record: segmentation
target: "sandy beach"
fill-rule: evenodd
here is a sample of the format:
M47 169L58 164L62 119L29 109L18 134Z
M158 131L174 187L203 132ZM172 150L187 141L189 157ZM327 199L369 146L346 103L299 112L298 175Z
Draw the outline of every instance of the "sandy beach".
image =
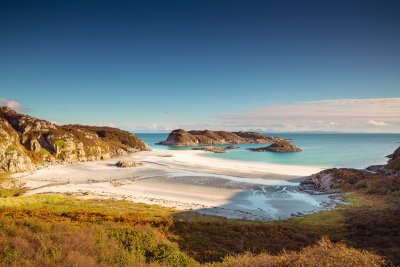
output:
M297 190L299 178L318 172L322 168L235 161L205 157L202 151L163 150L140 152L116 159L65 165L51 166L33 172L16 175L17 178L26 180L27 184L31 189L27 194L51 193L59 193L74 194L86 198L112 198L151 204L157 204L182 210L195 210L201 213L234 218L263 220L288 218L293 215L309 213L332 207L334 204L328 196L314 196L306 194ZM119 168L114 165L120 159L128 159L143 163L142 166L130 168Z

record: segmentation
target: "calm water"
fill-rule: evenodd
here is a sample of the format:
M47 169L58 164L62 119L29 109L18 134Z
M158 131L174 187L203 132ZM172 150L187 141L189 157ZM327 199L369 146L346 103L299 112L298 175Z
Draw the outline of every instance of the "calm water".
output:
M230 150L225 153L219 154L210 153L205 155L211 157L228 159L245 161L264 162L280 164L299 165L329 167L343 167L364 168L370 165L379 164L384 164L388 159L384 157L393 152L396 148L400 146L400 134L341 134L293 133L284 133L280 134L271 134L292 139L294 144L303 149L303 152L293 153L250 152L245 148L256 147L261 147L267 145L239 145L241 149ZM155 145L155 143L166 139L168 135L163 133L157 134L141 134L135 134L142 139L153 148L161 150L170 149L189 149L161 146Z

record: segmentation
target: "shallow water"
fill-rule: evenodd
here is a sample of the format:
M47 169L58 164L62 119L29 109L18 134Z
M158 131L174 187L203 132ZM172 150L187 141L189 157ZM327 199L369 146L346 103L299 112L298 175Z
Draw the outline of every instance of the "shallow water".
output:
M245 148L267 146L264 144L241 144L239 149L230 150L225 153L218 154L214 153L203 154L208 157L257 162L265 162L279 164L328 167L340 167L363 168L371 165L380 164L384 164L388 159L384 157L393 152L400 144L400 134L354 134L332 133L316 134L318 133L293 133L271 134L264 134L269 135L279 136L292 139L293 143L303 149L303 152L291 153L250 152ZM155 145L155 143L166 139L168 134L160 133L162 134L136 134L151 146L156 149L164 150L189 149Z
M198 212L203 214L228 217L232 218L256 220L269 220L286 219L294 215L302 215L316 212L322 210L331 209L335 207L337 203L336 199L331 199L329 195L311 195L298 190L298 183L281 180L270 180L264 179L236 177L234 176L192 172L184 171L186 172L176 172L167 174L170 177L181 177L188 180L192 178L205 178L210 181L204 183L209 185L214 184L219 187L232 188L232 182L235 184L233 188L244 189L233 197L224 205L196 210ZM225 180L225 184L220 182Z

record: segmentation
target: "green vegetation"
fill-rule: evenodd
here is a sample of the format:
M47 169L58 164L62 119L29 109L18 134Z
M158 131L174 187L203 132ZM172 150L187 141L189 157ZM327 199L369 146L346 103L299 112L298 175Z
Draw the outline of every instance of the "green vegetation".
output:
M54 143L55 145L61 149L64 149L68 147L68 146L63 140L57 139L59 140L55 140Z

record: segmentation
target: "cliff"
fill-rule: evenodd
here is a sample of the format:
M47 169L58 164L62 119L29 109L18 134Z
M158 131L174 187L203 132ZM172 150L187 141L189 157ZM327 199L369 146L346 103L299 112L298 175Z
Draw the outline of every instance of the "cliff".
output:
M148 146L140 139L129 132L114 128L108 127L100 127L77 125L66 125L60 126L53 123L26 115L20 114L9 108L5 107L0 107L0 172L18 172L31 170L42 165L79 162L106 159L113 157L143 150L148 150Z
M256 132L238 132L216 131L205 130L201 131L186 131L182 129L176 129L171 132L166 140L158 143L159 145L180 146L189 146L212 145L239 144L267 144L276 142L285 139L278 137L268 137Z

